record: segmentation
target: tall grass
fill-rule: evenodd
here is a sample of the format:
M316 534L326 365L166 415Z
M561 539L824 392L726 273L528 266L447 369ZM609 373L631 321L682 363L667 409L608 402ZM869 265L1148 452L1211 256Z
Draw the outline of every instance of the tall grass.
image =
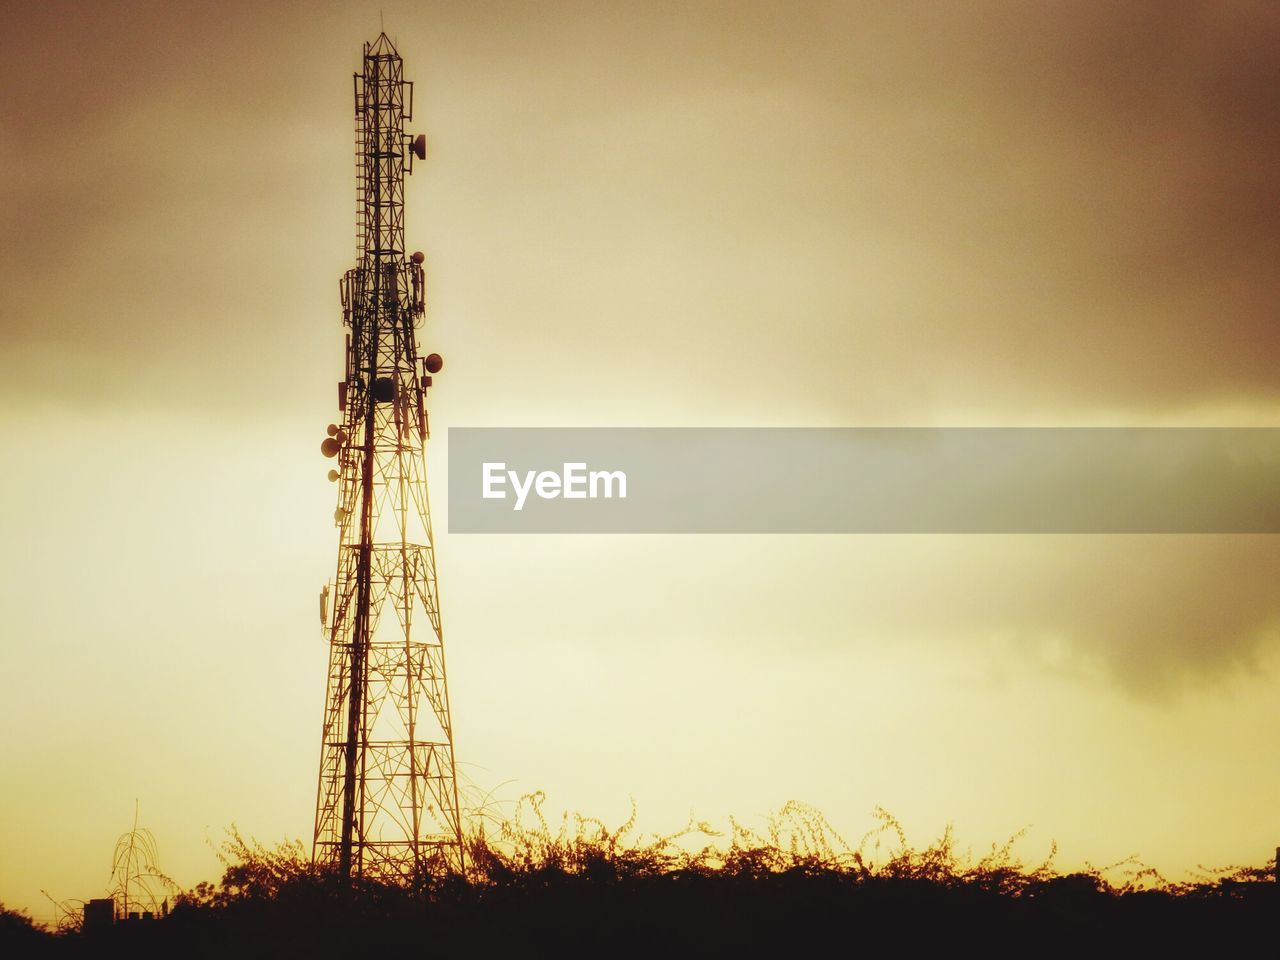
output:
M887 939L902 943L994 935L1027 941L1221 946L1226 937L1268 935L1277 915L1275 863L1200 871L1191 880L1171 882L1135 859L1063 873L1054 866L1056 848L1044 859L1026 863L1017 853L1021 833L976 855L959 850L950 829L924 847L911 846L902 825L887 811L876 810L872 829L851 845L816 808L791 801L755 829L731 817L723 830L696 820L669 834L640 834L635 810L618 826L574 813L550 820L542 793L524 795L505 815L489 804L472 809L466 828L467 875L432 868L401 884L365 882L346 888L329 869L311 863L308 847L298 840L266 845L232 828L219 850L223 876L178 894L169 917L138 929L110 931L136 952L190 956L331 954L405 945L444 950L589 950L593 952L739 952L839 941L846 945ZM0 946L31 935L30 922L9 912L0 917Z

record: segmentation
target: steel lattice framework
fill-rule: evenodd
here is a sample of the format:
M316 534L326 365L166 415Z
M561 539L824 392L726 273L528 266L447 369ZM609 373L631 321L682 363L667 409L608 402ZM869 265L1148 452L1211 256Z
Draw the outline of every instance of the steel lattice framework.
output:
M424 139L407 136L404 123L412 118L412 84L403 80L401 58L385 33L364 48L362 73L355 75L357 202L357 266L345 274L340 285L347 339L345 379L338 387L342 421L323 449L337 460L339 550L335 580L322 595L321 614L330 650L313 848L314 860L336 866L342 877L399 880L423 871L463 869L463 854L455 763L424 455L428 427L424 395L440 360L419 358L414 329L425 313L422 254L406 255L404 240L404 176L424 154Z

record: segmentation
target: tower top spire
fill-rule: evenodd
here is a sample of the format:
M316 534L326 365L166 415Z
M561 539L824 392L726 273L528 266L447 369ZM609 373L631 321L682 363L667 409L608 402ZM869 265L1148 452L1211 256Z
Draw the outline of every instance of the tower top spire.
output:
M384 55L398 55L395 45L383 30L378 36L374 42L368 45L368 53L371 55L383 56Z

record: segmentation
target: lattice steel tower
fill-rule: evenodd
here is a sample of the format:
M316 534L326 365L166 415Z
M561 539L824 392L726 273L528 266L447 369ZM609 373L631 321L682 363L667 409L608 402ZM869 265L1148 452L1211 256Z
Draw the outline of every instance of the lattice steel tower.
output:
M402 60L385 34L364 47L363 72L355 75L355 143L357 183L357 264L340 282L344 321L348 326L345 378L338 388L342 425L332 424L321 451L338 460L329 477L339 485L335 523L340 532L336 578L321 594L321 617L330 651L312 857L336 866L343 877L397 879L425 870L462 869L463 854L453 744L423 447L429 435L424 393L442 364L438 355L418 357L415 330L424 314L423 255L407 256L404 243L404 176L425 153L425 137L410 138L403 125L412 118L412 84L402 78Z

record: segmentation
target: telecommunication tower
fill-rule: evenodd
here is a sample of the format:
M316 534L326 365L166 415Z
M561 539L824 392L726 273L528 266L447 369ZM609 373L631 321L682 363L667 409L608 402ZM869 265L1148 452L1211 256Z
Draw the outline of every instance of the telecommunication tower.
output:
M345 375L337 390L342 424L331 424L321 451L338 462L328 477L337 483L338 560L335 579L321 593L321 619L330 650L312 858L336 867L341 877L399 880L419 872L463 869L463 851L454 753L424 455L429 430L424 393L443 364L438 354L419 357L415 331L425 313L423 254L406 254L404 239L404 176L425 154L425 137L407 135L404 123L412 119L412 84L403 79L402 59L385 33L364 47L362 72L354 75L357 194L357 264L339 282L344 322L348 327Z

